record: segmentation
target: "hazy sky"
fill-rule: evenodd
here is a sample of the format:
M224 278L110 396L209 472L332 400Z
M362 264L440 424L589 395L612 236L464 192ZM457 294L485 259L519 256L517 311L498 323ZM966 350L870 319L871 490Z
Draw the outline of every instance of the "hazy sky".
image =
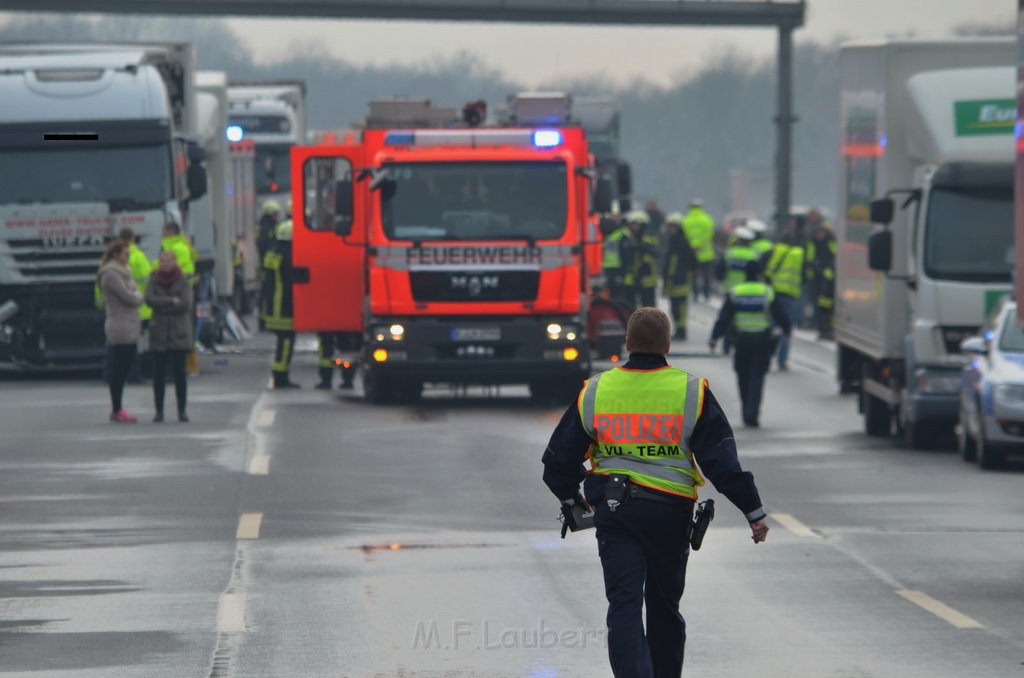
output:
M410 63L440 55L449 55L465 50L480 56L487 63L530 85L555 77L598 75L622 82L639 76L663 85L681 73L693 72L707 56L733 47L752 56L772 56L776 48L776 31L769 29L676 28L627 28L461 23L257 19L230 19L229 24L255 49L259 59L272 62L291 51L300 51L312 41L321 44L333 54L355 63ZM796 33L797 40L830 41L841 36L864 39L911 32L923 36L942 36L962 24L1013 24L1015 3L1010 0L809 0L805 26Z

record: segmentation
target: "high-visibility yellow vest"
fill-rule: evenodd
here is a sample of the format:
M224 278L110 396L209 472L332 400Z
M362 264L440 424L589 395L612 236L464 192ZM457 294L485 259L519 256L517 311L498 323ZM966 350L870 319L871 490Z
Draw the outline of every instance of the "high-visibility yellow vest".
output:
M730 292L738 285L746 280L746 267L749 262L758 260L760 255L750 246L735 245L727 249L724 254L724 259L726 266L726 272L723 284L726 293Z
M715 256L714 247L714 220L705 210L698 208L691 208L684 218L683 224L684 230L694 250L699 263L706 263L714 260Z
M759 238L752 243L752 248L762 257L774 248L772 241L766 238Z
M619 474L629 476L632 482L656 490L696 500L698 487L705 484L690 450L690 441L703 407L706 380L670 366L654 370L629 370L618 368L592 376L585 384L578 402L578 409L583 426L593 441L587 453L592 465L590 473L597 475Z
M622 267L622 261L619 241L623 238L633 238L632 233L627 227L622 226L610 234L604 241L602 266L604 270L619 269Z
M735 287L732 293L732 297L735 310L733 322L736 329L739 333L757 333L764 332L770 329L772 324L770 309L774 296L772 288L765 284L760 282L747 281Z
M129 243L130 252L128 265L131 271L132 277L139 292L144 297L148 282L153 269L143 251L133 243ZM144 303L139 308L139 315L141 320L147 320L151 318L153 313L152 308Z
M767 275L775 292L794 298L800 298L802 286L802 273L804 269L804 251L803 247L780 244L776 248L767 268Z
M180 234L162 239L161 244L161 251L170 251L174 253L179 266L186 277L191 279L195 274L195 264L197 255L187 238ZM153 268L158 267L158 261L153 261Z

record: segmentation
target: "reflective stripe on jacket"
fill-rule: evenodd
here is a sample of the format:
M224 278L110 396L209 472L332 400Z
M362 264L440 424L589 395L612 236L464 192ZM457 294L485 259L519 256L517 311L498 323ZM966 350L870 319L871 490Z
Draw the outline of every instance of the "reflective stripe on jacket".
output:
M660 240L655 234L645 234L641 240L641 247L638 253L638 276L640 286L646 288L656 288L658 281L658 269L657 265L658 253L660 246Z
M752 282L748 281L736 286L732 292L732 296L735 309L733 322L737 331L741 333L760 333L769 330L773 324L770 311L774 296L772 288L762 282Z
M592 376L585 384L578 401L578 409L583 427L593 441L587 454L593 466L589 473L599 475L620 474L628 476L638 485L696 500L697 488L705 483L693 459L689 441L702 411L706 380L667 366L656 370L628 370L617 368Z

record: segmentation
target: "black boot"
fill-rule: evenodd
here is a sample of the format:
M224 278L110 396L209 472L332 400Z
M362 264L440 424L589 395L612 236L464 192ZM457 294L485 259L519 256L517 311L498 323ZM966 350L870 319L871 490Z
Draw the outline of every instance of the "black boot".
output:
M289 389L300 388L299 384L290 381L288 373L284 372L274 372L273 375L274 385L274 389Z
M332 387L332 376L333 368L321 367L319 371L320 382L314 387L321 390L330 390Z

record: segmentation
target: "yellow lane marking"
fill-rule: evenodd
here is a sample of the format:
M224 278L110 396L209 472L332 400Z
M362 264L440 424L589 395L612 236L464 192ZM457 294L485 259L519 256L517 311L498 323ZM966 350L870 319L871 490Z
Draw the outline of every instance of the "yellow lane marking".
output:
M236 535L236 539L258 539L263 515L262 513L247 513L241 514Z
M783 513L772 513L769 517L779 523L784 527L797 536L806 538L821 539L820 535L791 515Z
M897 594L922 608L957 628L963 629L972 628L985 628L982 624L924 593L919 591L905 590L895 590Z
M219 633L239 633L246 632L245 616L246 602L246 593L222 593L219 598L217 614L217 625Z
M255 476L265 476L269 475L270 454L256 453L251 457L248 473Z
M268 409L261 412L258 421L259 426L264 427L269 427L273 425L276 417L276 410L272 409Z

